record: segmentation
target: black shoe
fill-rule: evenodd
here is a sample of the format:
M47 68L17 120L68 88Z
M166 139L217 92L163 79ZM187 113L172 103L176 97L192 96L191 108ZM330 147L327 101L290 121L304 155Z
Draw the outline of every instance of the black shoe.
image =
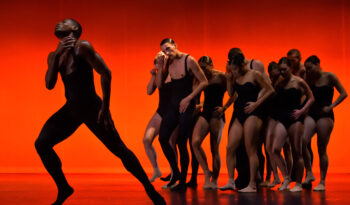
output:
M310 183L302 183L302 188L307 189L311 189L312 187L312 182L308 182Z
M187 188L186 184L182 183L180 183L169 190L172 190L170 191L185 192Z
M171 174L169 174L169 175L165 177L161 177L160 180L165 181L170 181L171 177Z
M192 188L197 188L198 185L196 181L190 180L187 184L186 182L186 186Z
M155 205L166 205L166 202L162 196L153 188L150 190L146 191L146 192L152 201Z

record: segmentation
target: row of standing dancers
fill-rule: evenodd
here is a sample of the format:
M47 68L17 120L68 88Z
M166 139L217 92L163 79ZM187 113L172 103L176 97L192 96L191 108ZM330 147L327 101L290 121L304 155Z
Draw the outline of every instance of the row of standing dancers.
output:
M152 78L147 90L151 94L157 86L160 92L160 106L147 127L144 141L147 153L155 169L153 180L161 175L156 162L156 154L150 143L159 132L159 141L172 170L170 181L166 186L175 190L184 190L188 186L196 186L196 175L199 162L205 173L205 187L216 188L220 167L220 160L218 148L224 123L224 112L234 101L234 113L230 127L227 160L230 180L222 189L233 189L242 187L241 191L256 191L256 183L258 164L257 151L258 141L264 122L270 118L265 143L269 150L270 162L277 185L279 181L276 166L280 167L285 181L282 187L287 188L290 181L290 163L286 164L280 153L282 146L289 140L292 148L297 175L297 183L301 183L302 167L301 149L305 155L305 164L307 171L307 180L314 180L311 170L310 154L300 147L310 141L313 134L317 131L319 152L321 160L321 176L320 191L324 183L328 163L326 148L333 125L332 108L340 103L346 96L346 92L334 74L321 71L318 58L313 56L306 60L305 64L307 80L312 90L303 79L291 74L290 60L282 59L278 65L272 63L269 69L274 77L271 84L260 61L245 59L241 51L235 48L230 51L226 74L215 70L209 57L200 58L199 65L194 58L178 50L173 40L166 39L161 42L162 53L156 59L156 70L152 71ZM71 136L81 124L85 124L114 155L120 158L126 169L141 182L147 194L154 204L161 205L166 204L164 198L156 191L135 155L125 146L116 129L109 110L111 85L111 72L102 58L88 41L80 39L82 27L75 19L64 19L56 24L54 35L60 40L55 50L48 55L47 61L48 67L45 77L46 88L51 90L55 87L59 74L64 84L66 103L46 121L35 143L35 147L46 169L56 184L58 192L54 205L63 204L74 192L63 173L61 161L53 147ZM200 144L209 131L211 135L211 149L213 156L213 168L210 172L204 152ZM192 180L186 185L186 179L189 162L187 139L191 139L192 162ZM94 69L101 77L102 99L96 94L93 73ZM201 105L196 104L199 94L204 90L205 96L203 110L199 112ZM222 107L222 100L226 89L231 96L230 100ZM341 93L336 101L332 102L333 86ZM236 166L241 180L234 181L233 171ZM300 99L305 95L306 103L300 108ZM177 163L177 148L179 151L181 172ZM247 153L250 171L246 171L247 161L243 159ZM300 117L307 113L308 109L310 114L305 116L304 127ZM302 143L303 130L307 135L303 138L306 143ZM247 188L244 182L248 175ZM237 163L235 163L235 153L237 153ZM244 140L244 145L239 146ZM273 103L267 103L270 99Z
M169 188L173 190L184 190L188 187L197 187L197 181L198 165L203 169L205 178L203 188L210 189L233 190L237 188L239 192L256 192L258 185L272 187L281 184L278 190L302 191L302 187L310 187L315 178L312 172L312 164L313 156L311 148L311 137L317 133L317 144L320 161L321 182L312 190L317 191L325 191L325 181L328 165L327 147L334 124L333 108L343 101L348 95L336 76L332 73L323 71L320 66L320 60L316 55L310 56L302 65L300 52L296 49L292 49L277 62L271 62L268 67L268 76L263 65L259 60L245 58L240 48L232 48L229 52L225 73L214 69L212 59L208 56L201 57L198 62L191 56L178 50L174 40L167 38L162 41L160 45L161 50L156 56L154 62L155 68L151 70L151 77L146 92L151 95L157 87L159 91L159 107L147 126L143 140L146 152L153 166L153 175L150 179L151 183L162 175L157 163L156 152L151 143L159 133L159 141L171 168L171 175L160 179L165 181L170 180L163 188ZM225 111L231 104L235 104L229 127L226 161L229 177L228 183L220 188L217 184L221 165L219 151L219 145L225 123ZM212 158L212 171L209 167L206 156L201 144L208 134L210 134L210 147ZM186 183L187 172L189 165L189 154L187 148L187 140L189 140L192 157L192 175L190 181ZM267 170L266 179L263 181L265 158L262 152L262 146L265 151ZM334 87L339 93L338 98L333 102ZM230 97L224 105L223 100L226 90ZM200 103L200 94L204 91L204 102ZM176 160L179 152L181 172ZM278 167L283 177L282 185L278 173ZM305 180L302 184L304 166L306 170ZM293 181L297 183L291 190L289 184ZM238 172L238 178L234 179L235 168ZM283 147L284 158L280 155ZM273 173L273 181L270 180Z

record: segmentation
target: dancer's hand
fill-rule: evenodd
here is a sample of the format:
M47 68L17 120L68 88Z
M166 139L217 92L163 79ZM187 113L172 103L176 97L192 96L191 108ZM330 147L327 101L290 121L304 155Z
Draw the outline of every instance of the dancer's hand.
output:
M245 107L244 108L244 112L248 114L252 113L256 108L257 107L257 103L255 102L247 102Z
M190 103L190 98L189 100L186 96L186 98L183 98L180 103L179 110L180 113L184 113L188 107Z
M99 111L98 116L97 122L100 124L101 123L103 123L106 129L109 130L113 130L115 129L113 121L111 117L111 115L108 109L107 109L103 106L102 106Z
M56 50L56 55L58 55L59 59L59 67L60 67L66 62L69 51L74 48L75 44L77 40L74 37L72 33L68 36L63 38L59 43Z
M220 106L216 106L218 107L215 107L213 113L212 113L214 117L215 117L219 118L223 116L224 112L224 108Z
M331 112L332 108L330 106L326 106L322 108L322 112L324 113L327 113Z
M158 69L154 68L150 71L151 75L155 76L156 74L157 70Z
M294 110L293 110L292 114L291 114L294 119L296 120L300 118L301 115L302 117L303 113L301 110L297 109L296 109Z
M73 48L74 48L75 44L76 44L77 40L73 35L73 33L71 33L71 34L63 38L62 39L59 43L56 49L56 55L61 55L66 52Z

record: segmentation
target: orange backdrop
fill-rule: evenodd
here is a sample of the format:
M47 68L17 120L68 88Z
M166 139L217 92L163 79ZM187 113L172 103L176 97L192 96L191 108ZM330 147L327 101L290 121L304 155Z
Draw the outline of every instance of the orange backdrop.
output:
M1 112L0 127L1 132L0 151L0 172L46 172L34 148L34 142L46 120L65 103L63 84L60 79L52 92L45 88L44 77L47 68L46 59L49 52L55 49L58 42L53 33L56 22L64 18L73 18L79 21L83 27L82 39L89 40L104 59L112 72L111 112L117 128L122 138L129 148L134 151L146 170L151 171L151 165L145 154L142 141L144 130L158 103L157 92L152 96L147 96L146 91L154 56L159 50L159 42L166 37L172 37L177 43L180 50L191 54L197 59L203 55L211 56L217 69L224 71L228 51L232 47L240 47L248 58L259 59L267 66L270 61L279 59L291 48L299 48L304 60L313 53L319 56L324 70L334 72L349 92L350 22L350 2L345 0L303 0L283 1L279 0L255 1L218 0L172 1L155 0L151 1L134 0L124 1L104 1L76 0L44 1L46 0L26 1L13 0L0 2L0 19L2 30L0 37L1 74L0 79ZM63 162L63 167L66 172L113 172L124 171L121 162L110 153L87 128L83 125L67 140L55 147ZM349 103L348 99L335 109L335 124L328 150L330 162L329 172L350 172L350 163L346 160L350 153L350 141L348 133ZM227 139L227 123L220 148L222 163L222 172L226 172L225 160ZM166 173L169 168L157 139L154 144L157 151L160 166ZM313 145L315 156L314 170L318 173L318 162L315 137ZM232 107L226 113L228 123L231 117ZM95 76L96 85L100 94L99 77ZM207 139L204 144L205 149L209 155Z

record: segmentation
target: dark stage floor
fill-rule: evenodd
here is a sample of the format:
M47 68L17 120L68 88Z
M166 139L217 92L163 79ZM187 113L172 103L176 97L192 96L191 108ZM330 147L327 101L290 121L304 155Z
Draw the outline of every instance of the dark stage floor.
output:
M350 174L329 174L327 181L327 192L314 192L310 190L305 190L300 193L282 192L276 191L276 188L272 190L266 189L260 189L258 193L239 193L235 191L222 191L218 190L212 191L207 191L202 189L203 179L203 175L198 175L199 185L198 190L189 189L184 193L178 193L160 188L164 183L158 180L154 184L156 188L165 198L168 204L177 205L181 205L185 204L192 205L203 204L207 205L216 204L289 204L293 205L302 204L319 204L324 205L337 204L350 204ZM142 204L149 205L153 204L147 197L140 184L129 174L67 174L68 180L75 190L75 193L67 200L65 204L77 205L78 204L101 204L106 205L113 204L140 205ZM55 200L56 194L56 189L52 180L47 174L0 174L0 205L41 204L49 204ZM224 185L227 180L227 175L220 175L219 181L219 185ZM314 182L314 187L318 184Z

